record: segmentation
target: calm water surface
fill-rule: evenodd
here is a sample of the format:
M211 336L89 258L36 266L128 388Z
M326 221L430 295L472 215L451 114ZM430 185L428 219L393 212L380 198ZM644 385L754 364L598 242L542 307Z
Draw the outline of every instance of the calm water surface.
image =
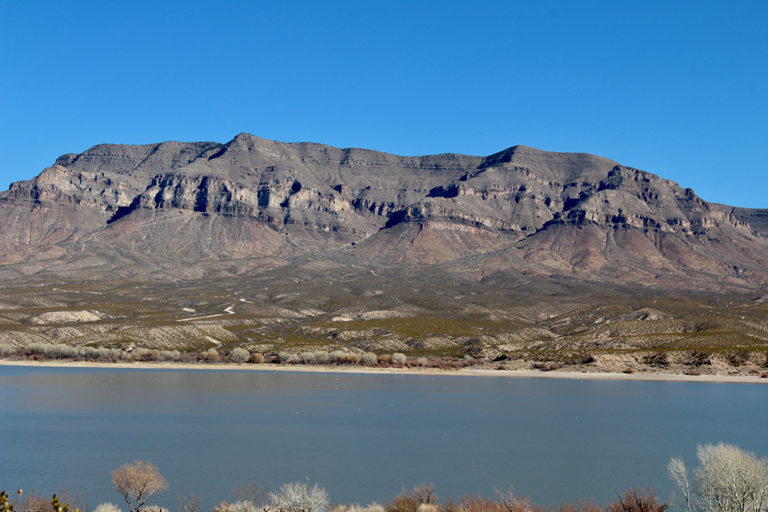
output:
M205 511L219 501L233 499L232 490L249 481L275 485L294 480L316 482L327 489L333 502L385 502L405 487L433 481L442 497L492 492L510 485L542 506L591 497L604 504L629 487L650 486L667 498L672 490L664 469L670 456L682 456L692 463L698 443L726 441L762 455L768 454L768 385L752 384L606 381L440 376L322 374L237 371L190 371L0 367L0 489L36 490L47 495L63 486L79 492L91 507L105 501L120 503L109 476L112 469L137 459L154 462L171 486L156 502L175 510L178 496L194 493L204 498Z

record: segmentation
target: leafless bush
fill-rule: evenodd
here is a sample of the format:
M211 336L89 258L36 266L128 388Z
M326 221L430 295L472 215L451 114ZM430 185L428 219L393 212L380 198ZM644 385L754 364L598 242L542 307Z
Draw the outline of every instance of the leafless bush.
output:
M669 508L669 503L665 502L659 502L658 498L654 492L649 489L638 490L630 489L621 496L619 496L618 500L606 506L606 512L663 512Z
M218 504L213 508L213 512L260 512L258 508L250 501L238 501L233 503L226 502L222 502Z
M578 504L562 504L559 508L559 512L603 512L602 508L598 505L591 501L585 501L583 500L578 502Z
M298 482L283 484L276 493L270 493L269 502L269 509L279 512L329 512L329 501L327 492L316 484L310 488L306 483Z
M517 495L511 487L504 490L497 490L496 493L500 503L502 506L504 511L509 512L532 512L534 509L530 498Z
M634 372L634 370L630 367L626 367L622 372L622 373L627 374L633 374Z
M269 491L267 487L254 482L243 485L234 491L234 494L239 501L246 501L251 503L257 508L262 509L267 504L269 497Z
M473 497L470 495L465 495L458 503L451 500L444 504L443 508L444 512L506 512L506 509L498 502L484 496L479 496Z
M170 512L167 508L157 505L151 505L142 509L142 512Z
M112 472L112 480L116 489L123 497L129 507L131 512L136 512L144 510L147 502L150 497L167 489L168 485L166 481L156 468L152 464L141 461L135 461L134 463L124 465Z
M416 486L410 491L404 490L393 499L386 507L386 512L419 512L420 505L431 505L433 506L437 504L438 498L435 492L435 486L432 484L422 484ZM423 510L420 512L432 512L434 511Z
M383 354L378 356L378 362L383 365L390 365L392 362L392 355L388 354Z
M250 354L247 350L239 347L230 350L229 357L232 362L239 363L243 363L249 360Z
M385 512L385 507L375 502L373 502L365 506L362 506L358 504L354 504L347 507L343 507L346 509L338 512Z
M186 496L178 496L178 502L179 506L178 508L179 512L200 512L202 502L202 498L194 494L190 494Z
M85 510L85 506L82 501L79 495L71 493L68 489L63 488L57 493L53 494L53 497L47 497L41 496L34 492L24 493L23 498L15 503L14 509L22 511L51 512L67 511L70 512L75 512L79 510Z
M99 505L92 511L95 512L121 512L119 507L116 505L112 503L103 503Z

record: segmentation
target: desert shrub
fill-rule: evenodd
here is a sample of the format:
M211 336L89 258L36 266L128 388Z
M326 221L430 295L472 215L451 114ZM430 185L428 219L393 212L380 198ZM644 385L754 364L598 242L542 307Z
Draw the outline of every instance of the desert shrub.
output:
M739 351L737 352L732 352L728 353L726 358L729 364L733 366L738 367L743 365L749 361L749 353L744 351Z
M421 357L417 358L417 365L421 367L426 367L428 363L428 361L426 357Z
M663 512L670 507L668 502L659 502L658 498L654 492L649 489L637 490L631 489L619 496L618 500L604 507L606 512Z
M358 364L361 360L361 356L357 354L349 353L340 353L336 358L336 362L340 364Z
M149 349L142 347L136 347L131 353L132 358L139 361L142 360L149 355L150 351Z
M69 345L63 344L57 344L52 347L55 357L64 358L72 358L77 357L78 353L77 348ZM98 350L94 349L95 350L98 355Z
M0 357L4 357L15 354L16 352L16 348L8 344L2 343L0 343Z
M181 353L177 350L162 350L159 354L161 360L168 361L178 361L181 357Z
M687 364L697 367L703 365L711 365L710 355L707 353L699 351L692 351L689 360Z
M314 364L316 361L316 356L314 352L303 352L299 354L299 357L304 364Z
M688 369L683 372L683 374L691 376L700 376L701 374L702 373L698 370L693 368L692 369Z
M630 367L626 367L622 372L622 373L627 374L633 374L634 372L634 370Z
M270 509L280 512L328 512L330 507L327 491L316 484L310 488L307 483L297 482L293 482L282 485L277 492L270 494L269 499Z
M329 362L334 363L338 362L338 357L344 355L342 354L346 353L340 350L334 350L329 353Z
M670 476L681 492L681 504L684 510L700 512L765 512L768 508L768 459L758 458L755 454L743 451L736 446L722 443L716 445L710 444L697 446L697 455L700 465L693 470L693 483L689 480L687 468L681 458L672 458L667 467Z
M319 350L314 353L315 362L318 364L325 364L329 363L330 359L330 355L328 351L323 350Z
M116 505L112 503L103 503L99 505L92 511L95 512L121 512L119 507Z
M250 354L250 362L256 364L261 364L265 362L265 356L261 353L257 352Z
M371 352L365 352L365 353L361 355L361 360L364 365L369 366L373 366L377 364L378 362L378 357L375 353Z
M406 355L402 353L397 352L392 354L391 359L392 363L400 365L405 364L406 360L407 360Z
M216 362L220 361L221 357L218 352L215 348L210 348L200 354L202 360L208 362Z
M283 351L277 353L277 356L279 360L279 362L284 364L288 362L290 359L294 357L293 354Z
M78 347L76 350L76 354L81 357L88 359L99 359L101 355L100 350L96 347L85 346L83 347Z
M645 356L643 359L644 363L654 367L665 367L669 366L668 357L667 353L663 352L657 352Z
M48 354L50 345L46 344L38 343L30 343L25 350L26 355L44 355L44 356Z
M232 362L241 363L247 362L251 354L246 350L240 347L236 347L230 351L229 357Z
M383 365L388 365L392 363L392 355L388 354L383 354L378 356L378 362Z
M762 373L761 373L760 377L766 379L764 378L768 378L768 372L764 372Z
M542 371L553 371L561 368L564 366L560 363L556 362L544 362L540 363L533 364L533 368Z

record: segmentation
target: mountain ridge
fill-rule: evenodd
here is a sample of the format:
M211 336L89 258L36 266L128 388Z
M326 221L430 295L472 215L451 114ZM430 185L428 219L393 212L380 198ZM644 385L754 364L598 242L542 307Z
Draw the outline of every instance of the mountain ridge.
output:
M170 142L142 145L99 144L79 154L64 154L32 180L14 182L0 197L0 275L6 279L100 273L166 279L256 271L260 265L289 264L295 257L346 261L359 265L419 266L441 264L458 273L474 257L487 275L508 272L664 287L710 290L759 288L768 284L768 210L732 207L707 202L670 180L587 153L547 152L519 144L485 157L451 153L406 157L360 148L339 148L313 142L283 143L241 133L228 142ZM496 254L499 261L481 256Z

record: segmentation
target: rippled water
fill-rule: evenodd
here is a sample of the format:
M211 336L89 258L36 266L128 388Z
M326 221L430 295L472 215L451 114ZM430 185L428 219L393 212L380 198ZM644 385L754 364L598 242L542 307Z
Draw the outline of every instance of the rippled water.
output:
M193 493L204 497L205 511L220 500L233 499L232 490L251 481L274 485L297 480L316 482L327 489L333 502L387 501L404 487L433 481L442 497L476 493L491 495L494 489L510 485L542 506L591 497L604 504L629 487L650 486L667 498L672 490L664 470L670 456L683 456L691 463L698 443L725 441L768 455L768 386L760 384L604 381L481 377L227 371L192 371L0 367L0 488L34 490L48 495L63 486L79 492L91 507L105 501L119 503L120 496L111 488L110 471L137 458L155 463L171 486L156 502L175 510L178 496Z

